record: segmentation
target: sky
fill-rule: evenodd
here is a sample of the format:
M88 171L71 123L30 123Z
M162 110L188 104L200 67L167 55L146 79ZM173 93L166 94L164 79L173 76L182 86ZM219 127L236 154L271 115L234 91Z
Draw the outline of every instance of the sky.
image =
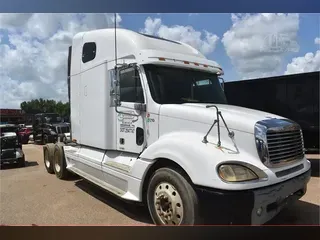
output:
M320 14L286 14L282 13L244 14L217 14L198 14L194 13L178 14L130 14L120 13L116 18L119 27L187 43L199 50L209 59L217 62L224 68L224 81L234 81L246 79L316 71L320 71ZM21 102L36 98L53 99L57 101L67 101L67 51L73 37L77 32L114 26L114 14L60 14L54 13L16 14L0 13L0 108L19 108Z

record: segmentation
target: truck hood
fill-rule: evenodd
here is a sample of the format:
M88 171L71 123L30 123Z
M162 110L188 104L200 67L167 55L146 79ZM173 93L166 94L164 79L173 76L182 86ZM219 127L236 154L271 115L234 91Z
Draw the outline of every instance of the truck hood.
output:
M2 139L4 137L15 137L18 135L14 132L4 132L6 133L2 133L1 135Z
M254 133L254 126L256 123L258 121L270 118L285 119L285 118L280 116L261 111L231 105L221 104L215 104L218 108L220 112L221 110L222 115L226 122L227 126L231 129L244 132L250 133ZM197 122L211 125L216 118L216 108L206 108L207 105L214 105L212 104L207 104L187 103L184 104L172 104L162 105L160 111L160 115L167 117L178 118L184 120ZM221 127L225 126L224 125L221 119Z
M69 128L69 125L65 123L50 123L47 125L55 127L63 127L68 126Z

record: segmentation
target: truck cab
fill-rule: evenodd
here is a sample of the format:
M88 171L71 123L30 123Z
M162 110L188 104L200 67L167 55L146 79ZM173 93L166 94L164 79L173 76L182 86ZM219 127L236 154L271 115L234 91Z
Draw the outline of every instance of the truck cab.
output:
M147 205L151 216L155 224L164 225L199 224L214 216L218 216L219 223L238 224L262 224L275 217L285 204L304 195L310 176L310 162L305 158L302 133L299 124L280 116L260 111L228 105L223 89L223 68L214 61L209 60L194 48L184 43L150 36L123 29L101 29L76 34L69 49L68 68L68 85L71 115L71 143L44 145L44 159L47 171L62 179L67 177L69 172L75 173L123 199L140 202Z
M50 143L54 143L58 141L58 135L56 127L62 124L62 121L60 115L55 113L37 113L39 114L35 114L33 121L33 138L34 142L43 144Z
M18 166L19 167L25 167L25 156L22 147L21 139L18 134L18 126L13 124L1 124L0 127L0 137L1 147L0 151L1 151L0 165L10 164L14 164Z

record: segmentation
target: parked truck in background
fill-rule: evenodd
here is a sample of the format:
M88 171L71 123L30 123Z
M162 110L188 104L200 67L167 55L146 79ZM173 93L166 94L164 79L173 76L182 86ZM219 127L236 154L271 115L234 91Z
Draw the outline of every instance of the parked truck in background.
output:
M33 133L32 125L24 125L24 126L19 128L18 134L20 138L22 144L28 144L30 137Z
M19 167L25 167L25 156L22 147L21 139L18 134L18 129L19 129L18 125L12 124L0 124L0 140L1 146L0 150L1 154L0 161L0 166L4 165L5 164L14 164Z
M206 59L199 51L184 43L150 36L123 29L102 29L76 34L69 49L68 68L68 84L71 113L71 141L44 145L44 162L48 173L54 173L60 179L65 179L71 171L121 198L146 204L155 224L164 225L175 225L207 223L217 219L219 223L238 224L263 224L276 216L286 203L296 200L305 194L310 175L310 162L305 158L302 135L300 126L291 120L270 113L229 105L227 103L220 79L224 72L216 62Z
M62 119L59 114L53 113L37 113L39 114L35 114L33 121L33 135L32 137L35 143L45 144L48 143L55 143L59 141L61 141L69 135L70 128L68 124L62 122Z

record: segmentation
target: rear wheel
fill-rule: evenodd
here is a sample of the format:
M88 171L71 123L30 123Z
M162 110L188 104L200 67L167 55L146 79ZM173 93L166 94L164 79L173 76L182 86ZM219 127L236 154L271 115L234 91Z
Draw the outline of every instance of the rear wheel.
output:
M199 224L200 222L198 206L198 199L194 190L190 184L182 175L170 168L162 168L157 170L151 178L147 192L147 202L150 214L155 224L160 225L190 225Z
M53 166L54 149L54 144L49 143L51 144L46 144L43 148L44 160L44 164L46 169L48 173L52 174L54 173Z
M66 163L63 148L63 144L57 143L54 148L53 167L56 177L60 179L66 179L70 176L70 172L66 169Z

